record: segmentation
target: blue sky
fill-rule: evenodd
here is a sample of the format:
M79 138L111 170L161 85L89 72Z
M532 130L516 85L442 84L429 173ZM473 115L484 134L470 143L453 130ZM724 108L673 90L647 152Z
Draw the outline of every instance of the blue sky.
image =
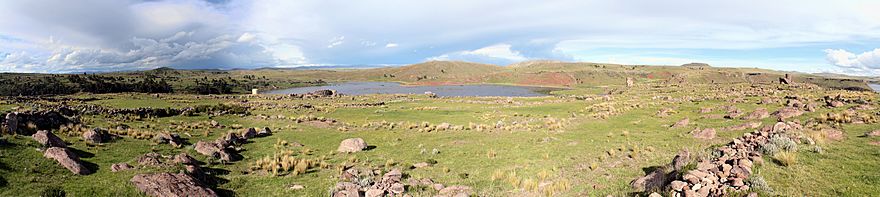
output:
M325 0L89 0L77 1L30 0L0 2L0 72L72 72L150 69L165 66L180 68L244 68L325 65L399 65L435 60L460 60L505 65L521 61L542 60L581 61L627 64L676 65L692 62L705 62L717 66L766 68L789 71L842 73L856 75L880 75L880 14L880 1L864 0L837 1L801 0L760 1L756 0L722 1L689 0L649 1L554 0L548 1L502 0L471 1L467 0L417 1L363 0L355 1Z

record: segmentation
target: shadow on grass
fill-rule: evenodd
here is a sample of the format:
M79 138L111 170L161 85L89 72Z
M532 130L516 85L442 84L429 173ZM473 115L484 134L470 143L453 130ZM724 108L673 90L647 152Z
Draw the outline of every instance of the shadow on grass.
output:
M200 169L204 172L204 176L199 178L202 182L213 190L220 196L236 196L234 191L218 188L219 185L225 184L229 182L229 180L218 177L221 175L226 175L230 173L230 171L225 169L203 167Z
M95 156L93 153L91 153L77 149L72 147L68 147L69 150L75 154L80 158L91 158Z
M376 148L378 147L373 145L369 145L363 150L366 151L372 150Z

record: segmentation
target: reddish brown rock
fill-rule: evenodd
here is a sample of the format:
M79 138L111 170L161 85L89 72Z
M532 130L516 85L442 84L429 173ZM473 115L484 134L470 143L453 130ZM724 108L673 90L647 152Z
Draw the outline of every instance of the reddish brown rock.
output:
M133 169L135 168L127 163L117 163L111 165L111 171L114 172L129 170Z
M160 197L173 197L196 196L204 197L217 196L215 192L201 183L196 179L186 174L180 173L176 174L168 173L157 173L155 174L142 174L136 175L130 180L135 186L138 189L149 196Z
M670 127L674 128L678 128L687 126L689 123L689 118L684 118L686 119L683 119L675 123Z
M363 150L368 147L366 143L363 139L359 138L350 138L342 141L339 146L337 150L338 152L349 153L354 152L358 152Z
M67 146L65 142L61 139L49 131L43 130L39 130L41 131L38 131L34 134L32 136L33 139L45 147L57 147L66 148Z
M90 174L92 172L86 168L75 154L67 148L53 147L49 147L44 153L44 157L56 160L60 164L75 174L82 175Z
M706 140L710 139L714 139L716 135L716 130L713 128L708 128L700 130L695 130L694 134L693 132L693 137L700 139L706 139Z

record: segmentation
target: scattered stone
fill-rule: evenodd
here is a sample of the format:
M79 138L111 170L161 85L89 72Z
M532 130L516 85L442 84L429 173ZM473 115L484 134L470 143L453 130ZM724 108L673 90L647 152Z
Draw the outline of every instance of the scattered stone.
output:
M111 171L114 172L129 170L133 169L135 168L127 163L117 163L111 165Z
M269 127L265 127L265 128L257 133L257 136L262 136L260 137L268 136L272 134L272 132Z
M61 139L49 131L45 130L40 130L33 134L32 137L33 139L42 145L47 148L50 147L55 147L66 148L67 146L65 142Z
M363 139L359 138L350 138L342 141L339 146L337 150L339 152L347 153L358 152L363 150L368 147L366 143Z
M151 152L143 155L137 158L137 161L139 165L146 166L157 166L162 164L162 160L161 162L162 157L159 153Z
M746 116L742 117L743 120L757 120L766 118L770 116L769 111L765 108L759 108L757 109Z
M173 162L177 164L192 165L198 165L200 162L187 154L188 153L181 153L179 154L174 156L173 161Z
M90 174L92 172L86 168L75 154L67 148L59 147L51 147L46 149L44 153L44 157L56 160L60 164L75 174L82 175Z
M651 172L644 176L634 180L629 184L637 191L649 191L657 189L662 189L666 184L671 177L666 171L664 167L660 167Z
M248 128L244 133L243 131L241 138L246 140L248 139L252 139L257 136L257 132L255 128Z
M413 166L411 167L416 168L420 168L429 167L430 165L429 163L425 162L418 162L420 163L413 164Z
M218 196L215 192L188 174L180 173L176 174L168 173L158 173L154 174L142 174L136 175L130 180L135 186L135 187L149 196L160 197L172 197L195 196Z
M465 197L470 196L473 192L471 187L465 186L456 185L447 187L441 189L436 197Z
M873 130L873 131L865 133L864 136L869 137L873 137L880 136L880 130Z
M672 165L673 163L673 168L675 171L679 171L690 162L690 152L686 149L680 152L673 158Z
M686 119L683 119L679 121L678 121L671 126L672 128L676 128L685 127L689 124L689 118L684 118Z
M184 141L178 134L174 133L163 133L165 132L157 134L154 138L154 142L161 144L166 143L170 144L175 147L178 148L182 147Z
M302 185L298 184L295 184L291 186L290 185L289 189L294 190L299 190L304 189L306 188Z
M693 137L700 139L704 139L708 140L709 139L714 139L716 135L716 130L713 128L708 128L700 130L698 129L693 133Z

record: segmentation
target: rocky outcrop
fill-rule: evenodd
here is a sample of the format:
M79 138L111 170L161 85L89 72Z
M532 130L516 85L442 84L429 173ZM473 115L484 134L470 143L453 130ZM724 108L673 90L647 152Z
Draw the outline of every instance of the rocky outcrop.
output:
M770 116L769 111L765 108L759 108L754 111L743 117L741 118L744 120L757 120L766 118Z
M342 141L339 146L337 150L339 152L347 153L358 152L363 150L368 147L366 143L363 139L359 138L350 138Z
M772 115L776 116L779 121L784 121L790 118L799 116L803 114L804 112L797 108L793 107L783 107L777 111L772 114Z
M49 131L45 130L40 130L33 134L32 138L44 147L48 148L49 147L55 147L66 148L67 146L65 142L61 139Z
M780 122L770 126L766 126L757 131L747 133L724 146L714 149L714 156L709 158L703 158L696 164L696 168L683 172L683 168L676 168L669 171L665 170L669 166L679 166L688 165L681 162L682 154L677 155L671 164L659 167L654 171L642 177L635 179L632 183L632 187L638 191L665 190L669 192L669 196L725 196L733 194L729 192L749 192L750 186L744 182L753 174L752 167L754 163L763 163L761 148L772 136L781 137L786 137L786 132L803 128L800 124L793 122Z
M139 190L149 196L158 197L173 197L196 196L204 197L217 196L215 192L190 175L183 173L171 174L173 173L157 173L155 174L142 174L136 175L130 180L135 186Z
M87 169L75 154L67 148L57 147L51 147L46 149L44 153L44 157L56 160L60 164L75 174L82 175L86 175L92 172L88 169Z
M58 129L60 126L75 123L75 121L69 119L57 111L47 111L14 112L7 114L5 123L6 127L10 133L15 133L25 135L32 135L35 131L42 130L49 130ZM31 124L37 130L29 130L32 129L26 125Z

